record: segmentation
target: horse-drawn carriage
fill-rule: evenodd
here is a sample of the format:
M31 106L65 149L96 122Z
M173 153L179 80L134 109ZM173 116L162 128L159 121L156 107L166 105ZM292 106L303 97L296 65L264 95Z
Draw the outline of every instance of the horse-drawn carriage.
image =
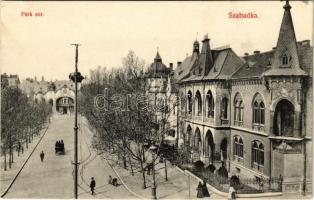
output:
M64 144L62 139L61 141L57 141L55 145L55 154L58 155L64 155L65 153Z

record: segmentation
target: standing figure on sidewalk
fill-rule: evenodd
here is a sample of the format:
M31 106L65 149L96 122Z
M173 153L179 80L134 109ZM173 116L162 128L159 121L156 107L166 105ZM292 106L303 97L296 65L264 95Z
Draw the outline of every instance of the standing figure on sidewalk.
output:
M236 192L233 186L230 186L228 196L228 200L235 200L236 198Z
M200 181L197 188L197 198L204 198L203 189L202 183Z
M43 151L40 153L40 158L42 163L44 161L44 157L45 155Z
M210 197L210 196L206 183L204 179L203 182L203 186L202 184L203 192L204 197Z
M92 178L91 176L90 188L93 196L95 194L94 192L95 186L96 188L96 183L93 176Z
M112 184L112 177L113 176L109 175L108 183L111 184Z

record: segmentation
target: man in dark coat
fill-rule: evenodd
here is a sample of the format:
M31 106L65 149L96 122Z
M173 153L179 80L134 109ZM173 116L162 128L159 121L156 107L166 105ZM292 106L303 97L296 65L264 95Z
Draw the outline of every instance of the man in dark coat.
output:
M40 158L42 163L44 161L44 157L45 155L43 151L40 153Z
M93 196L95 194L94 192L95 186L96 188L96 183L93 176L92 178L91 176L90 188Z

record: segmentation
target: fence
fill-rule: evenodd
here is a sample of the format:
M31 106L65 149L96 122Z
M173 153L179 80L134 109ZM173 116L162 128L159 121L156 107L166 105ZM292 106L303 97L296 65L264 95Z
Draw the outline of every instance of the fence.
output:
M255 193L276 192L281 192L282 190L282 184L283 180L281 177L277 178L266 179L258 177L254 177L256 178L240 178L239 180L239 184L236 189L238 194L251 194ZM200 178L204 180L211 185L217 189L223 192L228 192L230 184L230 178L226 178L219 175L215 173L210 172L208 169L202 168L192 168L191 171L193 173Z

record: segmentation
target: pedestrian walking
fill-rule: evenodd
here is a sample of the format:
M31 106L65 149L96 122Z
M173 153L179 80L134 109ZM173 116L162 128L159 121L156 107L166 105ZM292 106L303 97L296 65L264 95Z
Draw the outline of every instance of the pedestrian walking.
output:
M113 176L109 175L108 183L111 184L112 184L112 177Z
M235 200L236 198L236 192L233 186L230 186L228 196L228 200Z
M91 176L90 188L93 196L95 194L94 192L95 186L96 188L96 183L93 176L92 178Z
M40 153L40 158L42 163L44 161L44 157L45 155L43 151Z
M204 198L203 189L202 183L200 181L197 187L197 198Z
M114 186L118 186L118 182L117 178L113 178L112 183Z
M203 182L203 186L202 184L203 193L204 197L210 197L209 191L208 190L207 185L204 179Z

